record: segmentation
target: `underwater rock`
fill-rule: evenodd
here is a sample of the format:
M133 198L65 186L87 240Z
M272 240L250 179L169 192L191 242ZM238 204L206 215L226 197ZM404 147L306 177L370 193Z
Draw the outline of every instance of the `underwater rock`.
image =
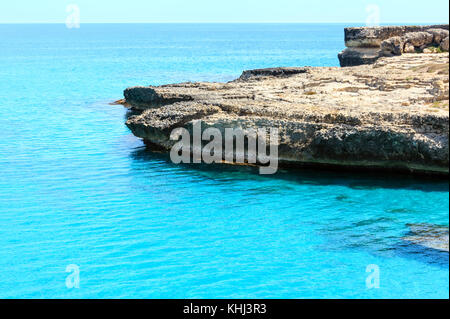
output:
M428 248L443 251L449 252L449 228L447 227L429 224L410 224L408 226L410 230L411 235L403 238L405 241Z

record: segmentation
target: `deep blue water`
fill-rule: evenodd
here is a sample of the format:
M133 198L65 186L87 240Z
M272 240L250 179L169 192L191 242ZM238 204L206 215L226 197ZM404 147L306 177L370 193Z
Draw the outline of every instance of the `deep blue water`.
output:
M107 104L122 97L122 90L129 86L203 80L226 81L238 77L243 69L279 66L338 66L337 54L344 46L342 25L81 25L81 29L66 29L64 25L0 25L0 298L342 298L449 298L448 254L418 249L400 239L408 233L407 223L428 223L449 226L449 183L398 176L379 176L306 170L280 171L276 176L259 176L257 169L242 167L173 165L165 155L148 152L124 125L126 109ZM80 289L68 289L65 283L68 264L77 264L80 270ZM376 263L380 270L380 289L366 288L366 266Z

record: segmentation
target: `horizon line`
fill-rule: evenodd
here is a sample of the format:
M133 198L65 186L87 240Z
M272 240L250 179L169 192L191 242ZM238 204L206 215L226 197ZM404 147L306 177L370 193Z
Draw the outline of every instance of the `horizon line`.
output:
M359 21L339 22L272 22L267 22L80 22L80 26L82 24L357 24L366 25L366 22ZM65 24L65 22L0 22L0 25L8 25L41 24L47 24L58 25ZM391 22L384 22L380 23L380 27L387 24L406 24L404 25L413 24L449 24L449 22L395 22L389 21Z

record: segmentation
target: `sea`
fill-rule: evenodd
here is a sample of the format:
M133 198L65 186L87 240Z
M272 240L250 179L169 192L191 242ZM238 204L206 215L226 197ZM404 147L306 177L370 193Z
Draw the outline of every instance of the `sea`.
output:
M338 66L337 55L344 47L344 24L81 24L79 28L67 28L65 24L0 24L0 298L340 298L449 298L449 254L415 245L405 240L414 224L449 226L449 181L401 175L303 169L280 169L276 175L260 175L255 167L196 164L174 165L166 154L148 151L125 125L128 109L110 103L121 98L125 88L138 85L155 85L191 81L231 81L248 69L285 66Z

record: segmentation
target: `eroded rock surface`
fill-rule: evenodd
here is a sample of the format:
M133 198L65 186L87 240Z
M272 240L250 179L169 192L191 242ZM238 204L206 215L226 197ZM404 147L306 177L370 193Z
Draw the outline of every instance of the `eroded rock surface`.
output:
M366 64L372 64L376 62L380 57L380 47L376 48L366 47L359 48L348 48L338 54L339 61L342 67L352 66L356 66Z
M441 41L440 47L442 51L447 51L448 53L449 49L449 37L447 36L443 41L442 39L442 43Z
M186 83L158 86L129 88L125 91L126 103L143 112L129 118L126 123L135 135L168 150L176 142L170 140L170 131L177 127L190 128L193 120L202 120L204 125L221 129L239 127L245 129L263 127L275 127L279 129L280 138L279 157L281 162L291 163L386 169L448 175L449 167L449 82L449 53L439 54L410 54L389 58L382 58L372 65L363 65L351 68L315 67L257 70L244 72L240 79L227 83Z
M400 55L404 53L437 53L443 51L448 51L448 47L449 25L432 25L428 26L395 26L373 27L345 28L345 41L347 48L338 55L340 61L340 65L344 67L366 64L371 64L381 57Z
M431 29L440 29L449 30L449 24L443 24L441 25L413 26L391 26L369 27L355 27L345 28L345 43L347 47L380 47L382 41L396 36L402 36L407 33L414 32L422 32L427 31Z

